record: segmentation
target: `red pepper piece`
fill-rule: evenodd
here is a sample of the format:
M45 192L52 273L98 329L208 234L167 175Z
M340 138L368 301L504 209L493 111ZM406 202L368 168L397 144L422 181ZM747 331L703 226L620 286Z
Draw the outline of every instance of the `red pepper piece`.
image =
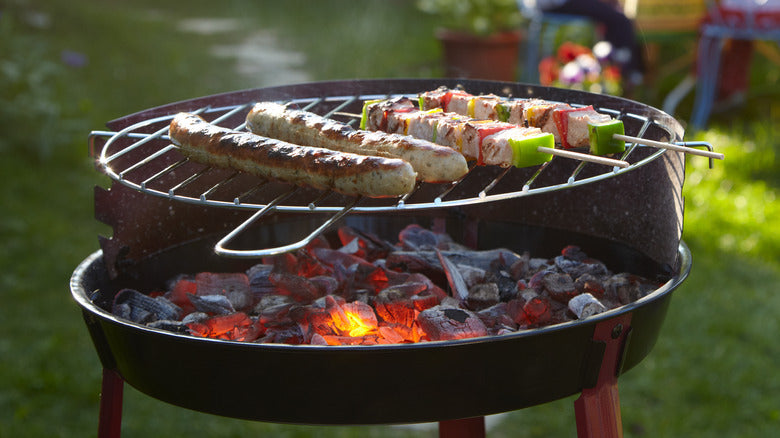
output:
M568 131L569 113L581 111L589 111L593 110L592 105L580 108L566 108L553 111L553 119L560 136L562 148L570 150L571 146L568 142Z

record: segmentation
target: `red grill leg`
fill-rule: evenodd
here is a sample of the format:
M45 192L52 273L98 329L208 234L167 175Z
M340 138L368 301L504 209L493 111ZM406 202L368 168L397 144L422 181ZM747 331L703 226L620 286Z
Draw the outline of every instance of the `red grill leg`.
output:
M100 400L100 407L98 431L98 438L119 438L121 433L123 390L124 381L115 371L104 368L103 373L102 388Z
M626 337L630 329L631 313L596 324L593 340L599 342L604 342L606 346L603 357L596 386L584 389L581 395L575 402L575 413L578 438L622 438L623 434L617 380L621 360Z
M474 417L465 419L443 421L439 422L439 438L485 438L485 428L484 417Z

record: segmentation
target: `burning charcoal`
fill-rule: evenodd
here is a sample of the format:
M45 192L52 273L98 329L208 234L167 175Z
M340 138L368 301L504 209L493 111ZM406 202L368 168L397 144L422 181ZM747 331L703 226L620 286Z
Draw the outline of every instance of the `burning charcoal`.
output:
M447 297L442 298L439 305L442 307L449 308L459 308L461 303L461 301L455 298L450 296L445 296Z
M323 297L319 298L312 303L311 306L317 308L322 309L326 309L330 306L336 305L341 306L347 302L345 298L339 295L328 295Z
M318 235L304 247L304 253L312 250L315 248L330 248L332 247L328 239L323 235Z
M188 296L191 302L197 311L215 315L223 315L233 313L236 311L225 295L206 295L202 296L189 294Z
M358 242L358 239L354 239L337 250L338 251L358 257L365 259L365 253L361 252L361 249Z
M203 312L192 312L184 317L181 321L182 323L187 324L197 322L201 322L209 318L209 315Z
M373 305L377 315L386 323L394 323L407 326L411 326L415 319L416 315L414 306L411 299L402 295L396 290L388 288L379 293L374 299Z
M604 287L601 281L595 276L591 274L583 274L575 280L575 287L579 293L588 293L597 298L603 297L605 291Z
M516 289L518 293L528 288L529 287L527 281L523 279L521 279L517 281L516 285Z
M536 273L542 270L545 270L550 267L550 263L547 259L539 258L531 258L528 262L528 273Z
M497 248L497 249L477 251L443 251L441 252L457 265L467 265L487 271L496 269L498 267L504 268L512 265L523 257L514 252L504 248Z
M562 256L558 256L553 259L556 267L562 272L567 273L574 272L582 263L581 261L570 259L566 257Z
M578 293L573 280L568 274L556 273L550 273L544 275L541 281L542 285L552 298L562 303L566 303Z
M549 300L551 316L547 324L556 324L571 320L570 313L568 310L567 303L563 303L555 300Z
M317 298L320 291L311 281L306 278L297 275L275 272L270 275L269 279L277 289L279 294L286 295L292 297L295 301L303 303L308 303Z
M278 343L296 345L303 343L304 339L302 331L298 325L290 322L267 326L266 331L262 338L257 339L258 342L265 343Z
M377 316L372 307L365 303L354 301L356 302L347 303L341 306L348 318L348 326L346 329L348 336L363 336L377 329L378 325Z
M233 309L240 310L247 309L252 303L252 298L250 290L248 275L241 273L218 273L202 272L195 275L195 281L197 288L195 294L200 296L219 295L224 295L230 302Z
M390 326L381 326L378 330L379 334L385 339L391 343L401 343L405 341L405 338L400 334L394 328Z
M197 284L193 279L185 277L180 277L180 280L176 281L171 290L165 295L167 299L181 308L184 315L194 311L195 309L188 296L188 294L197 294Z
M492 331L496 331L501 328L505 328L516 329L517 325L509 315L509 305L505 302L501 302L477 312L478 317L482 320L486 327Z
M448 295L442 288L438 286L429 278L419 273L413 273L408 276L406 281L416 283L421 283L426 285L426 290L417 293L421 295L430 294L434 295L440 299L442 299Z
M495 283L499 291L499 299L502 301L508 301L516 296L518 290L517 283L505 270L501 269L497 270L493 270L486 272L484 282Z
M187 334L190 332L185 322L180 321L166 320L157 320L159 321L154 321L147 324L146 323L147 327L164 330L176 333Z
M334 277L321 275L310 278L309 281L315 286L318 291L317 296L324 296L333 294L337 291L339 287L339 283Z
M289 310L295 303L292 297L279 295L268 295L261 298L261 299L255 307L253 313L257 314L265 322L279 320L290 311Z
M315 334L321 336L328 335L335 335L336 333L332 316L328 310L322 309L312 309L308 313L304 321L299 321L299 326L306 339L313 339Z
M441 298L434 294L428 294L426 295L416 295L411 298L415 310L420 311L433 307L440 304Z
M336 300L327 300L326 296L326 309L330 314L332 318L334 327L338 335L345 336L363 336L377 328L378 324L377 317L372 307L364 303L355 302L339 305Z
M438 306L425 310L419 314L417 321L424 333L432 340L447 340L464 339L488 335L488 329L477 315L465 309L451 308L446 308Z
M469 290L460 272L455 264L439 251L437 250L438 258L444 270L453 297L462 300L468 299L469 294Z
M346 268L359 264L371 266L371 264L362 258L336 250L325 248L316 248L311 252L315 259L326 266L333 268L339 266Z
M295 274L297 273L297 266L298 264L296 256L292 253L287 253L262 258L262 264L271 265L273 266L273 271L282 273Z
M476 285L468 290L468 295L465 301L466 307L473 311L479 311L493 306L498 303L500 299L499 288L495 283L485 283Z
M345 226L338 229L338 234L342 245L346 246L355 243L358 249L354 254L370 262L386 257L388 253L394 250L394 246L390 243L373 234Z
M486 271L482 269L468 265L461 264L457 265L457 269L460 273L467 287L470 288L477 284L485 282Z
M571 299L568 304L568 308L575 314L578 319L583 319L593 315L601 313L608 309L599 301L595 297L588 293L583 293Z
M218 273L202 272L195 275L195 281L197 284L197 295L226 295L231 292L249 293L249 280L246 274L242 273Z
M527 252L522 254L519 258L509 265L508 271L510 275L514 280L518 281L524 279L528 273L529 269L530 260L530 256Z
M353 292L360 289L368 289L377 292L388 286L388 279L385 270L370 264L359 264L351 266L348 270L349 274L349 279L347 283L346 292Z
M328 345L328 344L324 337L318 333L314 333L311 338L312 339L308 342L312 345L319 345L324 346Z
M523 309L525 320L529 326L537 327L548 323L552 318L552 313L550 303L548 300L537 296L527 301L523 307Z
M424 335L421 330L418 324L414 322L414 324L410 326L398 324L389 324L388 326L390 327L397 333L407 342L420 342Z
M441 247L451 242L451 238L444 234L435 233L416 224L411 224L402 230L399 234L399 241L403 249L409 251L430 251Z
M254 321L242 312L237 312L227 315L219 315L208 319L198 323L192 323L188 325L191 332L196 335L206 337L229 340L246 341L252 341L256 339L259 334L260 326L256 326Z
M537 271L533 276L529 279L527 284L529 288L536 289L543 289L544 287L543 281L546 276L550 274L554 273L554 271L547 269Z
M259 338L265 331L265 329L260 322L249 319L246 324L238 325L233 329L229 339L234 341L243 342L253 342Z
M301 251L297 253L297 264L294 273L300 276L308 278L320 275L331 275L333 271L332 267L327 266L313 256L311 252ZM331 251L331 248L321 247L315 247L310 251L319 250L324 250Z
M408 298L428 290L428 286L425 283L410 281L401 284L391 285L380 291L380 294L382 294Z
M523 310L526 300L521 297L519 297L506 302L506 313L509 318L516 324L525 324L525 314Z
M605 291L605 297L621 304L627 304L641 298L641 291L636 277L626 273L621 273L611 277L604 283Z
M576 278L585 274L589 274L597 276L610 275L609 271L603 263L594 259L587 259L575 266L571 266L566 272L570 274L572 277Z
M166 299L161 297L153 298L132 289L123 289L116 294L112 308L112 313L117 316L138 323L147 323L159 320L178 320L182 310Z
M582 262L587 258L587 254L579 247L575 245L570 245L566 247L561 251L561 256L569 260L578 262Z
M393 271L399 271L415 273L420 273L436 282L440 280L446 282L443 270L434 252L418 252L396 251L388 255L385 262L386 269Z
M258 264L251 267L246 273L249 280L250 290L251 294L256 298L262 297L267 294L273 293L277 290L269 278L273 270L273 265L263 264Z

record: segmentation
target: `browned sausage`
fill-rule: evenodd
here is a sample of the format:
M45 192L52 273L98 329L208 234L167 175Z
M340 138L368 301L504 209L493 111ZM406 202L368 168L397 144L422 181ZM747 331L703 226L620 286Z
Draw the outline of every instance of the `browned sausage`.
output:
M170 125L169 132L170 137L184 155L195 161L219 167L231 168L275 180L322 189L330 189L349 195L361 195L371 197L391 197L406 194L414 188L416 176L411 164L399 159L345 153L316 147L304 146L267 138L251 133L232 130L209 123L197 115L181 113L175 116Z
M262 102L256 104L247 116L247 126L253 133L299 144L304 144L353 153L387 156L403 159L411 164L420 179L427 182L448 182L457 180L468 172L467 162L460 153L448 147L402 135L360 130L356 130L345 124L307 111L288 109L283 105L271 102Z

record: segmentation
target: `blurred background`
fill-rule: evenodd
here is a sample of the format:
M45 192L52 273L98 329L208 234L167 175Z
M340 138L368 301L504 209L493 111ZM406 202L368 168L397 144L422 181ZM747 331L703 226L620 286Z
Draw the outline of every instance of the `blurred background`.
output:
M686 203L684 237L693 252L693 274L676 293L657 345L648 358L620 379L620 396L625 436L745 437L772 436L780 430L780 345L776 339L780 329L780 220L778 151L780 56L775 42L760 42L724 58L726 62L748 65L740 95L717 102L704 125L689 127L694 105L694 55L706 1L628 1L648 68L639 86L610 88L608 81L622 81L604 71L599 79L549 77L539 65L553 65L562 45L592 48L599 42L598 26L576 21L557 24L537 41L538 57L528 57L531 16L505 11L516 2L495 0L435 2L407 0L170 1L0 0L0 267L0 437L80 437L96 435L101 368L78 309L68 292L68 280L77 263L98 248L97 236L112 233L93 218L93 186L107 184L88 158L87 135L112 119L166 103L240 89L332 79L431 77L471 74L446 60L441 28L470 22L475 33L487 34L498 17L521 35L509 80L555 80L552 85L616 93L672 112L688 129L685 140L706 140L727 157L709 169L705 158L688 158L685 188ZM123 437L160 436L215 437L280 436L371 437L438 436L432 427L316 427L256 423L217 417L170 406L125 387ZM576 436L573 399L566 399L489 419L489 437Z

